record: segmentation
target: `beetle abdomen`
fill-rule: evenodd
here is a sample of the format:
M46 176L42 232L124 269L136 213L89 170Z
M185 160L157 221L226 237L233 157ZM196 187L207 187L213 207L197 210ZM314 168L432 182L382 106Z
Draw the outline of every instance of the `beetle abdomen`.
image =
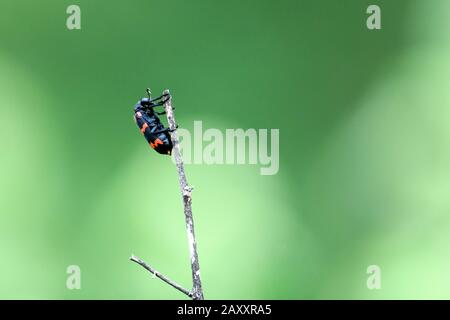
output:
M134 117L137 125L143 135L151 147L156 151L161 154L166 154L170 155L172 150L173 146L170 135L166 128L162 124L159 119L155 114L149 115L142 111L136 111Z

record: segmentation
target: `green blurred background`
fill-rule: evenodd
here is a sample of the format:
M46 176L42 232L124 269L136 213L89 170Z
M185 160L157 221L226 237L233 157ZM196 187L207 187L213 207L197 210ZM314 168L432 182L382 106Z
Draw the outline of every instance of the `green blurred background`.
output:
M99 1L1 0L0 9L0 299L181 299L185 297L128 260L132 252L188 288L191 282L187 242L176 171L169 158L158 155L148 147L132 120L132 107L150 85L155 93L170 87L180 126L192 130L193 120L202 120L204 128L280 128L280 170L276 176L260 176L259 166L187 165L188 180L194 186L193 205L205 297L212 299L313 299L450 298L449 256L450 228L450 60L450 1L378 0L185 1L169 0ZM68 31L66 27L66 7L72 3L81 6L81 30ZM382 30L369 31L366 26L368 4L381 6ZM66 267L75 264L81 267L81 290L66 289ZM382 268L381 290L366 289L367 267L374 264Z

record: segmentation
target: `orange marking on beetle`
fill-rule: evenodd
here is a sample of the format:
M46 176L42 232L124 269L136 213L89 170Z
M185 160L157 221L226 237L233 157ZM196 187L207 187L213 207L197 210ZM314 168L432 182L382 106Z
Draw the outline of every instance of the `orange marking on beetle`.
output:
M159 145L163 145L163 142L158 138L157 138L154 143L150 142L150 146L154 149Z
M140 131L142 131L140 132L144 134L145 130L148 128L148 124L146 123L144 123Z

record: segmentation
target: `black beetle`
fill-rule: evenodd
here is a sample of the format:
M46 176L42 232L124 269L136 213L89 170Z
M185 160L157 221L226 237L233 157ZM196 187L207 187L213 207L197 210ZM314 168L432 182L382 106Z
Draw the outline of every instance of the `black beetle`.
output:
M164 154L171 155L173 146L170 134L171 130L162 124L158 116L159 115L165 114L165 112L158 112L153 109L156 107L161 106L170 99L170 94L164 94L156 98L152 99L150 89L147 89L148 98L143 98L134 106L134 119L141 132L151 147L159 153Z

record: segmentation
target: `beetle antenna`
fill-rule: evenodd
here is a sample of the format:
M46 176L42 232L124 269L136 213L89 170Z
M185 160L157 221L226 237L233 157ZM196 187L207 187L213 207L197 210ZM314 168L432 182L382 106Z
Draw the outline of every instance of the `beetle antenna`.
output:
M151 100L151 92L150 88L147 88L146 90L149 100Z

